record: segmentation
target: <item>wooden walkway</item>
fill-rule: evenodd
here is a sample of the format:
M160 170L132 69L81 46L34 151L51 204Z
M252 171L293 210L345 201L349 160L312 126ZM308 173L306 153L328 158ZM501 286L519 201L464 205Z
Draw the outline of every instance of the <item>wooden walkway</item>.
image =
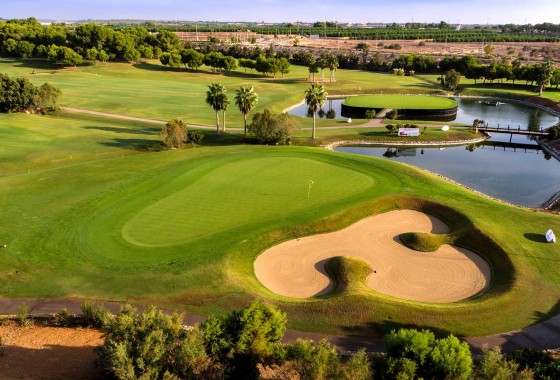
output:
M548 136L550 132L541 130L542 131L534 131L526 129L521 129L520 127L516 128L511 128L508 126L507 128L501 127L494 127L487 126L483 127L479 127L478 130L484 132L505 133L510 134L525 135L544 136Z

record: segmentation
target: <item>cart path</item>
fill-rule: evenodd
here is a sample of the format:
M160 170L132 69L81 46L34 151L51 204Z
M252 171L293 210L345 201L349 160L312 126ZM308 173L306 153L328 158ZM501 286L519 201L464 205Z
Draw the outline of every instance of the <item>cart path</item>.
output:
M547 349L560 347L560 314L547 320L520 330L483 337L473 337L462 339L470 345L473 351L480 351L484 345L501 348L504 353L520 348L526 348ZM72 313L79 313L83 300L72 298L50 298L46 299L36 298L0 298L0 315L15 315L23 304L28 305L31 315L41 315L58 313L65 308ZM336 335L304 332L287 329L283 341L287 343L292 342L299 338L310 339L317 341L326 338L340 350L353 352L363 347L369 352L385 352L383 338L377 337ZM183 319L185 325L194 325L203 322L207 317L201 315L185 313ZM113 313L117 313L123 303L110 301L92 302L102 305ZM170 309L164 311L171 313ZM141 311L144 307L139 306Z
M93 115L123 120L136 121L157 124L165 124L167 121L162 120L138 117L116 114L97 111L77 108L69 107L60 107L60 109L67 112L88 114ZM378 114L375 118L364 124L354 125L350 124L335 126L320 127L321 130L340 129L382 127L382 122L385 112ZM201 129L213 130L217 129L213 126L210 126L194 124L188 124L189 127ZM233 127L227 127L227 130L232 130L238 132L243 130L243 128ZM311 130L311 127L304 127L300 130ZM345 123L347 122L341 121L339 123Z

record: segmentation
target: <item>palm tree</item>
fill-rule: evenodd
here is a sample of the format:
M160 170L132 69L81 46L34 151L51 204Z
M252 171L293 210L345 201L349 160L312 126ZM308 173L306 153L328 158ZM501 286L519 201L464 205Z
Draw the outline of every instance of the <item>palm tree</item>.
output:
M334 74L336 71L339 65L338 58L334 55L329 55L328 59L327 57L328 65L328 66L330 70L330 82L332 83L334 80Z
M315 139L316 121L316 114L319 109L323 106L326 100L328 94L325 91L325 87L321 84L317 84L313 83L310 88L305 91L305 101L313 115L313 121L312 138Z
M230 103L228 98L225 92L227 92L226 91L225 87L224 90L221 95L220 99L221 105L222 114L223 126L223 131L227 130L226 129L225 113Z
M220 134L219 125L219 112L222 108L224 103L224 96L227 101L227 97L225 94L225 87L218 83L213 83L208 86L208 90L206 94L206 103L212 107L216 113L216 123L217 133Z
M242 87L236 91L235 102L239 109L243 113L244 119L244 134L246 137L247 127L247 116L252 109L254 109L258 101L258 94L255 92L253 87Z
M319 67L318 63L314 62L308 66L308 70L310 74L312 77L312 81L314 84L315 80L315 74L319 72Z

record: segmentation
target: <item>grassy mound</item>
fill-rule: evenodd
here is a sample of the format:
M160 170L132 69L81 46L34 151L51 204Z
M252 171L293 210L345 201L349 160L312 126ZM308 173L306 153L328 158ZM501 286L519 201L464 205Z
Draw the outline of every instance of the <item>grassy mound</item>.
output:
M399 235L401 242L411 249L422 252L431 252L435 251L443 244L453 244L454 239L448 235L426 233L421 233L411 232Z
M425 110L436 110L451 109L458 106L457 102L453 99L449 98L433 96L426 96L416 95L412 96L408 95L366 95L364 96L355 96L347 98L343 104L347 106L374 109L390 109Z
M357 294L370 291L365 282L367 277L372 271L371 267L361 259L350 257L343 257L340 256L331 258L326 264L325 269L335 284L333 291L327 296L339 296L351 294Z

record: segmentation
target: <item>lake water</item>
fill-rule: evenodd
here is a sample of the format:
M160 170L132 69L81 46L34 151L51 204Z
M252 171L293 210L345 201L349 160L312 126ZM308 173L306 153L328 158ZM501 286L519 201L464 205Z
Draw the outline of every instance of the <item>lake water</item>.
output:
M487 143L474 146L464 146L440 148L364 147L337 147L336 151L380 157L410 164L442 175L490 196L518 205L530 207L539 207L560 190L560 163L543 152L532 138L528 136L503 134L493 134ZM495 106L483 105L478 99L456 98L459 104L456 122L471 124L475 118L481 119L493 126L505 127L537 130L549 127L559 122L559 117L540 109L517 103L508 103ZM332 110L339 116L342 99L332 100ZM306 105L290 110L290 113L306 116ZM501 144L510 142L519 145L507 146ZM330 104L327 100L324 109L329 110Z

